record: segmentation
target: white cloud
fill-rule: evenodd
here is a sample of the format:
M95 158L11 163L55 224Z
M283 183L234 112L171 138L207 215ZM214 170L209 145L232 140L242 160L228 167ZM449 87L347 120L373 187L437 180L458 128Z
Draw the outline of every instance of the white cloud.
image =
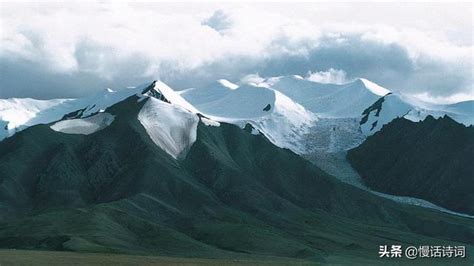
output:
M383 85L393 85L400 79L398 88L445 96L452 93L469 94L473 84L472 49L471 29L472 10L460 4L447 5L433 4L407 4L405 8L395 4L332 4L328 3L312 4L233 4L172 4L168 3L148 4L75 3L66 5L50 3L46 4L2 4L0 35L0 58L8 58L10 63L16 60L27 60L55 74L73 75L87 73L109 82L128 73L132 76L130 82L138 77L176 80L197 78L186 74L193 73L205 78L213 78L218 73L236 81L249 73L259 72L258 68L264 63L277 61L281 69L287 64L286 72L298 67L287 60L296 57L311 60L314 53L331 48L350 54L353 41L367 47L376 45L389 48L382 50L388 54L367 53L367 60L372 60L370 67L360 58L352 62L350 58L336 58L338 53L332 52L317 59L325 61L309 64L302 74L312 71L311 79L327 82L340 82L359 73L376 73L377 67L373 64L380 64L380 80L376 80ZM406 77L406 73L399 73L401 66L390 66L391 47L407 53L413 75ZM446 75L445 80L452 80L452 87L435 88L436 75ZM268 63L265 68L277 67ZM344 59L342 66L336 65Z
M338 70L331 68L326 71L312 72L308 72L308 77L305 79L312 81L321 83L342 84L347 83L348 81L346 77L346 72L342 70Z
M264 84L265 78L259 76L258 72L257 74L250 74L243 77L240 81L241 84L249 84L255 86L266 86L266 84Z
M412 95L419 99L426 102L440 104L450 104L468 100L474 100L474 96L471 92L471 94L467 93L457 93L446 96L441 97L439 96L433 96L426 92L421 93Z

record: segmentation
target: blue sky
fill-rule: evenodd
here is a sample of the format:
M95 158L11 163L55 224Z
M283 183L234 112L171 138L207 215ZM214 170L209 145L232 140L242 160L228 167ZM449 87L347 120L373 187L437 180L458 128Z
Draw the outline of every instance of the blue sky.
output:
M118 89L155 79L161 79L177 89L201 86L223 77L235 82L252 73L264 77L294 74L324 78L326 82L342 82L358 77L364 77L392 90L416 95L432 101L454 101L474 99L473 84L473 68L472 3L416 3L322 3L303 4L281 3L173 4L169 3L117 4L89 2L85 3L13 4L1 3L0 23L0 98L15 97L53 98L60 97L80 97L108 87Z

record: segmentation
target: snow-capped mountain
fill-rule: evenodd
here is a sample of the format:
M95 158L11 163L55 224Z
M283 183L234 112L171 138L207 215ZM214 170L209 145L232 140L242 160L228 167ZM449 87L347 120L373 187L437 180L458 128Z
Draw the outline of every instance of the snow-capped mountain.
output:
M386 124L398 117L402 117L415 122L423 120L429 115L430 115L436 118L446 115L450 116L454 120L467 126L474 124L474 101L468 101L451 104L435 104L424 102L416 98L401 94L391 93L381 98L363 112L362 117L360 122L361 128L365 135L371 135L378 131Z
M13 98L11 99L0 99L0 140L15 133L17 131L36 123L45 123L59 119L65 114L62 105L72 100L63 99L53 100L38 100L26 98L22 99ZM57 110L54 115L52 111L49 111L51 115L47 116L43 115L46 110Z
M359 79L343 85L317 83L298 76L282 76L263 79L256 82L250 81L242 82L238 85L225 80L219 80L203 88L192 88L180 92L181 96L194 105L200 112L217 120L236 124L243 126L248 123L266 136L276 145L287 148L301 154L309 153L316 150L321 151L332 151L345 150L360 144L364 137L359 128L360 113L377 100L391 91L365 79Z
M124 252L140 254L151 252L168 256L188 256L191 250L195 256L230 256L234 260L239 253L251 256L287 256L319 259L316 263L328 262L321 254L337 255L350 250L372 257L377 247L373 242L382 235L399 243L436 240L440 242L449 239L463 245L471 243L472 235L466 218L426 209L395 203L366 191L343 184L317 166L288 150L275 146L261 134L257 136L228 123L218 123L193 112L193 107L163 83L157 82L132 95L87 117L81 117L82 111L72 113L63 119L44 125L32 126L0 142L0 249L64 249L83 252ZM285 114L276 110L281 97L275 93L275 103L268 111L275 109L275 114ZM224 249L222 239L240 239ZM439 224L448 225L447 229L426 232L426 228L439 228ZM367 230L367 221L371 221L375 230ZM321 243L331 244L326 250ZM448 238L448 232L457 238Z
M177 158L188 150L196 138L196 129L199 119L195 108L165 84L159 81L155 81L150 85L145 85L117 92L108 89L86 98L76 99L41 100L27 99L11 99L1 100L0 119L3 126L0 132L0 140L28 127L39 124L51 124L50 128L56 131L68 134L76 134L89 135L105 128L114 122L114 116L104 111L109 107L131 96L136 95L142 100L147 100L137 118L143 126L154 143L173 157Z
M120 91L115 91L107 89L85 98L71 99L63 99L41 100L26 98L19 99L15 98L11 99L0 99L0 131L0 141L5 138L14 134L30 126L41 124L47 124L65 118L84 118L103 111L108 107L134 94L139 93L143 90L144 86Z
M254 134L261 133L277 146L290 149L296 153L303 154L314 152L331 152L344 151L359 145L367 135L372 134L397 117L403 117L415 121L423 120L428 114L438 117L446 114L459 122L469 125L474 122L474 101L448 105L436 105L423 102L412 97L391 93L386 89L365 79L359 79L342 85L317 83L298 76L284 76L262 79L258 83L244 82L237 84L221 79L205 87L176 91L160 81L120 91L105 90L89 97L78 99L37 100L31 99L8 99L0 100L0 140L33 125L53 123L51 129L65 133L76 134L91 134L108 126L114 121L114 117L104 111L109 107L133 95L137 95L142 99L150 97L161 101L152 100L146 103L143 111L138 118L156 144L177 158L191 146L194 133L185 131L195 131L195 122L198 113L205 124L217 126L221 122L235 124L242 128L251 125ZM160 121L153 121L150 117L161 117ZM170 103L174 106L163 105L162 102ZM194 114L192 120L186 113ZM187 144L177 143L181 140ZM171 124L172 120L178 124Z
M267 87L246 84L239 86L223 79L205 88L194 88L186 90L179 94L188 101L202 114L213 119L213 120L235 124L243 128L249 123L254 129L254 133L262 133L271 141L275 144L280 147L288 148L296 152L304 152L301 143L302 137L309 132L309 127L317 120L317 116L307 110L282 93Z
M352 82L340 85L336 84L327 84L319 83L305 79L299 76L285 76L266 79L258 85L265 86L281 92L289 97L296 102L300 104L305 108L321 117L328 118L340 118L359 117L362 112L371 104L381 97L390 92L390 91L376 84L365 79L358 79Z

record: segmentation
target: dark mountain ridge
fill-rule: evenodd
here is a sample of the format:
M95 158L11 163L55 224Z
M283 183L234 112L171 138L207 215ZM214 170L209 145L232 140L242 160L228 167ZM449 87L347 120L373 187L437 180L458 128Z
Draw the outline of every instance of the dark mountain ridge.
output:
M403 118L398 118L383 127L380 132L376 133L359 146L349 151L347 157L352 165L360 174L367 185L375 190L390 194L415 197L424 199L451 210L474 215L474 165L472 161L474 157L474 130L472 126L467 127L456 122L448 116L436 119L429 115L425 120L418 122L413 122Z

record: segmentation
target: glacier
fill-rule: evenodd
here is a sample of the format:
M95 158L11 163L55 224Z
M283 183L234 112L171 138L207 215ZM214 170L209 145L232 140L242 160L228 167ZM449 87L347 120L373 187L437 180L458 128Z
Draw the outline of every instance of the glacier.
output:
M84 118L71 119L59 121L49 127L58 132L69 134L79 134L88 135L96 132L108 126L113 122L115 117L111 114L107 113L100 113Z
M149 96L138 115L138 119L143 126L153 142L163 150L176 159L185 157L186 154L196 140L197 134L197 127L199 120L198 116L184 109L179 106L167 103Z

